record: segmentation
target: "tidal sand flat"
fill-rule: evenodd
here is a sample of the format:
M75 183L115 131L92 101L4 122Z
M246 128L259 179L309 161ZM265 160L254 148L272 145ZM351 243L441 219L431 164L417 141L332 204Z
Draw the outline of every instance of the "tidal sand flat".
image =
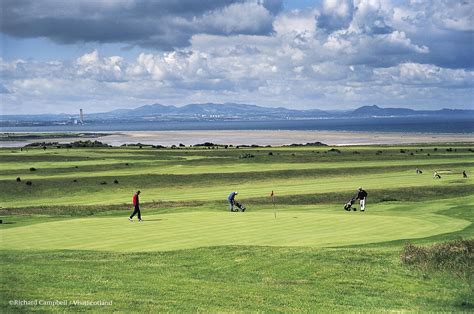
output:
M359 132L337 131L309 131L275 130L183 130L181 131L132 131L110 132L103 136L95 134L89 137L85 134L80 140L97 140L113 146L136 143L168 146L182 144L188 146L208 142L219 144L244 145L267 145L276 146L287 145L295 143L300 144L315 142L320 142L330 145L358 145L381 144L444 143L458 143L474 141L474 134L468 133L463 134L457 133L421 133ZM26 139L19 141L0 142L0 147L20 147L35 142L49 142L68 143L79 139L75 137L68 137L58 138L44 134L42 139Z

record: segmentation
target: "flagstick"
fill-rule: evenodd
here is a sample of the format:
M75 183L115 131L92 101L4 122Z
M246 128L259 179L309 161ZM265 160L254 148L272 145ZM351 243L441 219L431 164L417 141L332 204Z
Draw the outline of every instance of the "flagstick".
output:
M272 200L274 212L274 217L276 220L276 212L275 201L273 191L272 192Z

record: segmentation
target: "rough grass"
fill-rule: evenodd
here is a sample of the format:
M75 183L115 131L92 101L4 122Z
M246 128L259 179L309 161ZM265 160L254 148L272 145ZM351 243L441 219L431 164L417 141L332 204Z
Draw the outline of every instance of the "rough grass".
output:
M474 271L474 239L459 239L449 242L439 243L429 246L419 246L409 243L405 245L401 254L401 258L402 262L408 265L413 265L420 268L425 271L432 270L449 272L464 279L473 287Z

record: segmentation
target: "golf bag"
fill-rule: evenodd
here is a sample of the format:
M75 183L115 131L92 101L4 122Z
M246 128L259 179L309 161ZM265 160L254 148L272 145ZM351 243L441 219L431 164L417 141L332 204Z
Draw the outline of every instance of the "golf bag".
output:
M344 205L344 209L347 211L351 211L351 209L354 211L356 211L356 208L352 208L352 206L356 200L356 198L354 197L352 198Z
M245 212L246 209L244 205L237 201L234 204L235 207L234 208L232 211L235 212Z

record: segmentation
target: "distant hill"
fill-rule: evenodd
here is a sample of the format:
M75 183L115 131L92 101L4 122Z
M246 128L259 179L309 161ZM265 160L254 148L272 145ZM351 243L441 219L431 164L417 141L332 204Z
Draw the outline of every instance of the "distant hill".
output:
M126 109L116 110L109 112L89 115L90 118L113 118L117 119L130 118L172 118L183 117L203 119L222 118L257 119L262 118L303 118L328 117L332 115L322 110L295 110L279 107L278 108L264 107L254 105L231 103L218 104L216 103L205 103L203 104L190 104L180 107L172 106L168 106L160 104L145 105L134 109Z
M416 111L412 109L398 108L381 108L375 105L371 106L365 106L355 109L352 113L352 115L361 116L398 116L413 115L417 112Z
M433 110L416 110L405 108L382 108L375 105L370 106L363 106L354 110L351 114L353 116L376 117L374 116L426 116L433 115L437 116L442 115L474 115L474 110L449 109Z
M102 113L85 113L85 122L100 121L201 121L224 120L272 120L334 118L357 117L377 117L430 116L474 116L474 110L447 109L437 110L416 110L404 108L381 108L376 105L368 106L363 106L352 111L325 111L316 109L310 110L299 110L280 107L264 107L255 105L232 103L205 103L201 104L190 104L180 107L169 105L156 104L146 105L132 109L119 109ZM42 115L0 115L0 125L13 125L26 124L31 125L56 124L69 124L76 123L80 115L54 114L46 114Z

